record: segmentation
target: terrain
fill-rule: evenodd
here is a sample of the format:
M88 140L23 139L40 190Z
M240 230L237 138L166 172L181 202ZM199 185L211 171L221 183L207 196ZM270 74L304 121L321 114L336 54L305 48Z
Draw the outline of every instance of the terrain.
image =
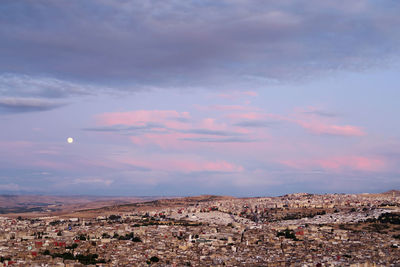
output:
M0 214L3 216L9 216L13 217L20 216L27 216L31 217L47 215L59 215L81 210L124 205L128 204L137 203L155 200L162 198L155 196L131 197L115 197L93 196L58 196L36 195L0 195Z
M378 194L319 194L298 193L275 197L238 198L227 196L204 195L200 196L167 198L155 197L129 198L18 196L2 196L4 207L10 209L44 207L39 211L4 214L0 215L0 264L23 266L33 265L42 266L162 266L400 266L400 191L394 190ZM52 211L53 204L58 209Z

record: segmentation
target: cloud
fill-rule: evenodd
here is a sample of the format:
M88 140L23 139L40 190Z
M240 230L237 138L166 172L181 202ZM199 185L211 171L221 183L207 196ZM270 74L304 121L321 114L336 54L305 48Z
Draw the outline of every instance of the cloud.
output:
M150 124L163 125L165 127L181 129L182 128L187 128L187 124L184 119L183 121L178 118L186 119L190 118L189 112L180 112L172 110L138 110L136 111L122 112L106 113L98 115L97 118L99 123L104 125L111 126L119 125L136 126L142 127Z
M53 99L96 94L102 91L106 91L105 88L91 86L78 83L69 82L64 80L53 78L37 76L31 76L23 74L7 73L0 74L0 96L34 98L39 98L41 99L46 98Z
M249 108L245 106L235 105L214 105L207 108L220 111L230 111L245 110Z
M0 98L0 113L20 113L31 112L46 111L55 109L64 106L65 104L52 101L45 100L39 99L17 98Z
M339 115L336 113L334 113L321 110L313 109L312 110L308 110L303 112L305 114L315 115L323 117L336 117Z
M97 132L120 132L125 130L128 128L106 127L92 127L90 128L83 128L82 130L86 131Z
M183 147L188 144L186 141L206 143L204 142L215 143L236 143L253 142L255 141L247 136L247 132L242 130L220 122L213 118L194 119L190 120L191 116L188 112L180 112L172 110L139 110L135 111L108 113L101 114L97 116L97 122L102 126L85 128L82 130L96 132L109 132L122 133L130 136L131 141L135 144L140 145L156 145L164 148L179 147Z
M299 125L310 132L314 134L320 135L343 136L365 136L366 134L364 130L360 127L353 125L340 125L337 123L338 117L339 117L337 113L329 112L323 110L315 107L311 107L304 108L296 108L296 112L290 116L283 119L289 122L294 123Z
M198 117L194 118L187 112L181 112L173 110L141 110L121 112L104 113L96 116L98 126L83 129L86 131L112 133L116 133L129 136L132 143L141 146L156 146L163 149L172 149L183 150L196 147L203 143L218 144L231 144L235 146L244 143L261 143L271 138L271 134L265 129L282 122L299 125L313 134L333 136L364 136L365 132L357 126L332 124L329 116L326 120L311 119L303 113L297 113L288 116L270 113L254 112L238 112L233 108L234 113L225 113L215 118L206 117L204 118ZM303 114L303 117L297 115Z
M360 156L336 156L338 157L333 157L321 159L299 160L285 160L280 162L283 164L295 168L301 169L316 168L316 167L328 170L335 171L345 171L349 169L352 170L372 172L384 170L386 166L386 162L380 158Z
M242 143L255 142L258 140L252 140L254 139L236 137L226 138L213 138L201 137L197 137L195 138L182 138L179 140L186 141L194 142L213 143Z
M249 121L243 121L233 124L236 126L243 127L248 128L246 127L254 128L258 128L271 127L277 124L279 122L275 121L271 121L255 120L251 120Z
M254 91L244 91L242 92L238 91L235 91L227 93L222 93L218 94L218 97L225 99L229 99L230 100L247 97L254 97L258 96L258 93Z
M87 177L83 178L80 178L74 179L69 183L74 185L77 184L99 184L107 186L110 186L114 181L110 179L106 179L94 177Z
M234 136L241 135L243 134L231 131L212 130L210 129L190 129L188 130L181 130L181 132L186 133L190 133L202 135L206 135L223 136Z
M123 158L119 161L126 164L131 164L135 166L139 166L150 169L154 171L156 170L178 172L192 173L195 172L241 172L245 169L242 166L233 164L223 160L215 161L208 161L200 159L183 159L179 160L169 159L154 159L151 161L131 159L123 159Z
M282 122L284 122L298 125L307 130L311 133L319 135L344 136L365 136L366 134L364 130L360 127L352 125L338 125L334 120L337 116L333 113L328 113L314 109L307 109L305 113L303 108L296 112L294 114L286 115L258 112L243 112L231 113L224 116L231 121L233 126L245 128L267 128ZM311 114L317 116L306 116Z
M7 141L9 142L4 141L0 141L0 149L1 147L3 151L11 150L9 151L21 149L27 148L25 149L32 149L32 148L34 145L34 143L27 141Z
M108 0L87 0L84 6L77 0L63 0L55 2L48 0L18 2L10 0L4 0L0 9L0 59L0 72L9 72L30 75L45 75L62 79L119 84L125 81L137 85L190 86L216 84L228 87L242 83L244 77L259 77L265 80L290 80L307 77L315 77L318 73L344 69L361 70L398 57L400 34L394 26L399 24L400 5L395 1L331 1L301 0L267 1L260 5L259 1L201 1L190 0L182 2L173 0L143 2L139 0L120 2ZM135 85L126 90L138 90Z
M127 127L126 125L115 125L107 126L95 127L83 128L82 130L86 131L97 132L116 132L130 134L144 133L151 132L162 132L167 130L167 129L163 124L157 123L150 123L152 122L137 126L131 126Z
M298 121L297 123L303 127L304 128L315 134L324 135L345 136L364 136L365 132L359 127L350 125L332 125L326 124L319 122L315 122L317 121L312 122Z
M20 191L21 189L20 185L12 183L8 183L10 184L0 184L0 190L3 191Z
M70 82L65 80L40 76L41 75L33 76L24 74L10 73L0 73L0 113L15 113L28 112L45 111L54 109L68 104L62 101L69 98L93 95L101 93L114 94L114 91L109 88L98 86L93 86L83 83Z
M269 114L258 112L243 112L241 113L233 113L226 115L226 117L234 121L237 120L246 120L250 121L259 120L265 119L267 117L271 117L271 115Z
M314 109L307 109L306 113L303 109L293 114L287 115L283 115L270 113L252 112L232 113L224 116L229 119L234 126L245 128L267 128L282 122L285 122L298 125L307 130L311 133L319 135L336 136L365 136L366 134L364 130L360 127L352 125L339 125L331 120L337 117L332 113L327 113ZM317 116L304 116L309 114Z
M204 106L196 104L194 105L197 110L202 111L220 111L225 113L234 112L251 112L260 111L261 109L257 107L249 105L251 103L247 101L245 103L247 104L243 105L212 105Z

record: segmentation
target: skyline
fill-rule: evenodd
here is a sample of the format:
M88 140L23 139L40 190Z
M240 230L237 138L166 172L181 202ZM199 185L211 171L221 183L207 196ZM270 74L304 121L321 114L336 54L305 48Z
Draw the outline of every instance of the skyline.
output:
M5 1L0 7L0 119L0 193L17 193L111 195L186 195L209 194L244 196L279 195L296 192L323 193L347 193L380 192L400 188L400 126L398 122L400 93L398 87L400 31L396 27L399 22L400 3L393 1L374 2L365 0L347 1L267 1L262 5L254 1L113 1L40 1ZM66 142L69 137L74 139L73 143Z

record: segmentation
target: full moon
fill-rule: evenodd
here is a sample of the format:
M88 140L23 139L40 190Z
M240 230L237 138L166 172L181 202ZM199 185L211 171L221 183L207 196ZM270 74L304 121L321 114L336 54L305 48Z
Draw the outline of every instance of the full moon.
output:
M69 142L70 144L74 142L74 139L72 137L68 137L67 140L68 144Z

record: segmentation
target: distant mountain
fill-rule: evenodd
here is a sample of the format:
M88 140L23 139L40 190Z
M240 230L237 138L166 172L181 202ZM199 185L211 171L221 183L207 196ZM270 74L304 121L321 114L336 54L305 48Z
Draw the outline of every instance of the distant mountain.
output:
M390 190L388 191L383 193L383 194L388 195L393 195L397 197L398 196L400 196L400 190Z
M0 195L0 214L31 213L49 213L54 212L59 213L63 213L77 210L94 208L107 207L142 202L153 201L162 197L115 197L93 196L57 196L35 195Z

